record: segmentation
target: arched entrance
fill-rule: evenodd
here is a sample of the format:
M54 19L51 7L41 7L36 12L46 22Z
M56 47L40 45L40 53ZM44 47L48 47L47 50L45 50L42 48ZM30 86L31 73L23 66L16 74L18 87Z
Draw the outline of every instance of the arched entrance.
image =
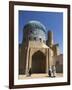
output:
M46 56L40 51L38 51L34 53L32 57L32 73L45 73L46 71Z

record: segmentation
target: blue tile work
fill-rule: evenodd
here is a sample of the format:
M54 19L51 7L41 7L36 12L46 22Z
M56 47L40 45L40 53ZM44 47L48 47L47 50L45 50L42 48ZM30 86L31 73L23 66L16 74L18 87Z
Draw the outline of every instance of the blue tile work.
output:
M45 33L46 29L45 26L41 23L38 21L29 21L24 27L24 38L22 39L27 40L37 40L44 41L45 43L46 39L46 31Z

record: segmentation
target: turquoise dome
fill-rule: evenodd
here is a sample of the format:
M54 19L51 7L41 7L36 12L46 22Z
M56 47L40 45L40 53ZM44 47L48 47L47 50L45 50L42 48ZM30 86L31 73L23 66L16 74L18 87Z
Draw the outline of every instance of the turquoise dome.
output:
M24 27L24 31L23 29L24 33L23 31L24 36L24 40L35 40L46 41L46 28L45 27L41 22L37 21L29 21Z

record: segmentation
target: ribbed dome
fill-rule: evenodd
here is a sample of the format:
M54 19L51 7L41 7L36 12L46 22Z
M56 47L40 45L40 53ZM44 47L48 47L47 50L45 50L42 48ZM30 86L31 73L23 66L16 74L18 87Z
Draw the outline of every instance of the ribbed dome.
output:
M45 33L46 29L45 27L41 22L37 21L29 21L24 27L24 39L29 40L39 40L46 41L46 31Z

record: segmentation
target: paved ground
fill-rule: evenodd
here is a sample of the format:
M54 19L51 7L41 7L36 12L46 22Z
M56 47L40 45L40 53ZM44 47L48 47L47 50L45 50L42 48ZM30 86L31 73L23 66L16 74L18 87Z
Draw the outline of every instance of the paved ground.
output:
M49 75L47 74L32 74L31 76L21 75L20 74L18 78L21 79L26 79L39 78L52 78L47 76ZM64 75L62 73L58 73L57 72L56 77L62 77Z

